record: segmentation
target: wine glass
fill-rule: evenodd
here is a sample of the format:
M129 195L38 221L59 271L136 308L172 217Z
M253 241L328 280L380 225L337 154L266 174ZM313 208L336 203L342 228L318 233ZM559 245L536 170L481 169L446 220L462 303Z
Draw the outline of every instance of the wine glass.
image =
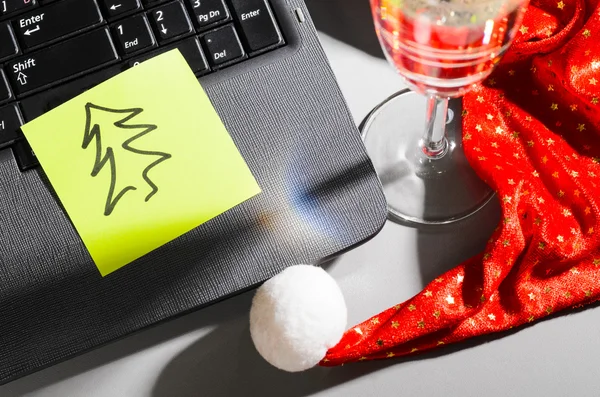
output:
M511 43L521 23L528 0L370 0L378 37L387 58L403 77L412 91L406 90L393 95L373 110L362 123L360 128L365 144L383 185L391 217L408 222L424 224L447 224L463 219L481 209L493 196L493 192L476 174L469 165L462 150L461 123L461 101L448 99L460 97L474 85L487 77Z

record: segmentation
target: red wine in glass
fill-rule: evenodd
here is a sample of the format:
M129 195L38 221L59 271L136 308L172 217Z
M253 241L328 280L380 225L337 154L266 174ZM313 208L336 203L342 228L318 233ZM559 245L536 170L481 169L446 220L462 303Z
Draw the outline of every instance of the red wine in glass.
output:
M371 0L372 11L376 28L384 53L414 91L404 90L390 97L373 109L361 124L360 130L368 153L381 180L388 204L389 218L403 223L436 225L457 222L476 213L492 199L493 192L470 167L463 150L461 117L448 117L461 112L461 100L448 100L462 95L490 74L510 44L521 23L524 12L529 0Z
M451 97L462 95L473 84L480 81L489 75L505 50L508 48L522 17L523 0L500 0L494 1L462 0L437 1L434 7L429 0L371 0L372 9L377 32L387 57L415 90L424 93L433 91L439 95Z

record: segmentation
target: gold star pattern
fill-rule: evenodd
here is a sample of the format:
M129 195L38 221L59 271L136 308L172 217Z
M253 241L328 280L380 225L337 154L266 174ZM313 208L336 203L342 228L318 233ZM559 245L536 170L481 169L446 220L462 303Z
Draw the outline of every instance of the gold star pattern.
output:
M514 76L515 75L515 71L513 70L511 70L508 72L509 76Z
M563 209L562 213L563 215L563 216L567 217L572 215L571 211L567 209Z
M548 161L548 160L547 156L543 156L542 159L542 163L546 164Z
M512 197L510 196L507 196L503 197L503 202L506 203L511 203L512 201Z
M464 280L464 276L459 274L458 276L457 274L457 283L462 283Z
M591 35L591 31L589 29L585 29L582 34L583 34L584 37L589 38Z
M378 340L377 338L376 344L379 346L383 346L384 344L383 340L380 337Z
M357 333L361 335L363 335L363 334L362 330L358 327L356 327L355 326L354 331Z
M378 317L376 317L372 319L371 322L372 324L376 325L380 323L380 322Z
M555 172L551 175L555 178L559 178L559 174L558 171Z
M585 124L581 123L582 124L578 124L577 130L581 132L585 130L586 128Z
M330 360L326 358L322 360L324 361L322 362L329 362Z
M575 178L577 178L579 174L577 171L572 170L570 173L571 176Z
M438 311L436 310L433 314L433 316L437 319L439 319L440 315L440 311Z
M529 122L533 120L534 119L530 116L526 116L525 119L525 120Z
M547 90L550 91L554 91L554 86L551 84L547 86Z
M440 340L440 341L437 342L438 347L439 345L443 345L446 343L444 342Z
M592 296L592 291L590 290L586 290L584 291L585 293L585 297L589 298L590 297Z
M504 247L506 247L510 245L510 241L508 240L503 240L503 243L502 243Z
M442 283L443 281L443 277L439 277L434 280L434 281L438 283Z
M591 54L591 50L587 50L584 52L585 56L589 56Z
M588 215L591 213L591 209L589 206L585 208L584 211L585 214Z
M549 146L553 145L555 141L551 138L548 138L546 141L548 145Z
M495 133L497 134L501 134L505 131L499 126L497 128L496 126Z
M591 101L593 105L597 105L599 102L598 98L597 97L593 97L591 100Z
M545 310L547 313L548 314L552 313L553 309L551 306L548 306Z
M531 293L529 293L528 296L530 300L535 300L536 297L535 294Z
M492 142L491 146L495 148L498 148L499 146L497 142Z
M564 242L564 237L562 235L558 235L557 238L558 241L560 242Z
M533 322L534 320L534 316L532 315L531 314L528 318L528 322Z
M557 103L553 103L550 108L552 109L550 110L556 111L558 109L558 105Z
M449 305L450 303L450 305L455 303L455 300L453 296L449 295L444 299L446 300Z
M589 228L587 233L589 234L593 234L594 233L594 229L595 228L591 227Z
M559 198L560 198L564 197L565 193L561 190L559 190L558 194L557 194Z
M363 356L359 358L359 361L362 361L367 360L367 357Z
M570 105L571 112L572 111L576 111L578 107L578 105L574 104L572 105Z
M411 353L417 352L419 349L417 348L412 348L410 352Z
M591 78L590 80L589 78L589 84L591 85L595 85L597 84L597 80L595 78Z
M482 96L478 96L476 100L481 103L485 102L484 101L484 98Z
M539 242L538 247L540 250L544 250L546 246L545 243L541 242Z
M493 321L495 321L496 317L493 313L492 313L488 315L488 318Z
M425 328L425 322L422 320L417 323L417 327L423 329L421 328Z
M432 297L432 292L428 290L426 292L425 290L424 296L428 297Z
M593 259L593 265L597 267L598 266L600 265L600 259Z
M494 116L488 113L486 116L488 120L493 120Z
M572 296L570 292L568 291L564 294L565 298L570 298Z
M396 355L392 352L388 352L387 354L387 358L391 358L395 356Z
M496 83L495 79L494 78L490 78L488 81L488 83L490 86L494 86Z
M399 326L399 322L397 321L392 321L391 326L392 328L397 329Z
M463 139L467 141L471 139L472 138L471 134L468 134L468 133L464 135Z
M538 217L537 216L534 220L534 224L537 226L538 226L542 223L542 219Z
M399 310L401 306L400 305L396 305L392 307L396 310Z
M520 133L518 132L513 132L512 137L516 139L517 138L519 137Z
M561 10L563 10L565 6L565 4L562 0L557 3L557 8Z
M523 24L519 30L521 34L525 34L528 33L528 27L524 25Z
M483 256L483 260L487 260L492 256L488 253L485 253Z
M508 182L509 185L515 185L515 183L513 179L509 179Z
M545 201L542 197L538 197L537 200L540 204L546 203L545 202ZM540 222L541 224L541 219Z
M416 306L413 304L411 304L408 308L409 312L410 310L411 312L416 310Z
M544 290L544 293L548 293L552 290L551 289L550 287L546 287Z
M575 268L570 269L570 272L575 275L580 273L579 272L577 269L578 268L573 267Z

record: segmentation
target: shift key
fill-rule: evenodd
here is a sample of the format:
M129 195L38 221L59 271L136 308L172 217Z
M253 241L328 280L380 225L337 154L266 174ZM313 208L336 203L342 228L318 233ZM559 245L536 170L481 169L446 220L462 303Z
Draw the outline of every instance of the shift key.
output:
M102 28L73 38L22 57L6 64L6 71L17 95L21 95L34 90L61 82L115 61L119 58L111 41L108 29Z
M28 49L72 34L79 31L101 23L103 20L95 0L64 0L35 10L21 16L13 21L13 26L18 37L24 48Z

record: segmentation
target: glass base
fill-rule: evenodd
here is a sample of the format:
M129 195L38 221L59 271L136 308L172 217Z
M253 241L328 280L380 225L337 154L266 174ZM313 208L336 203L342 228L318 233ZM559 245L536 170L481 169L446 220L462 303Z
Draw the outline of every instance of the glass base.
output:
M426 97L405 89L394 95L375 108L362 123L360 128L366 147L381 181L387 199L389 215L392 220L423 224L447 224L461 220L475 213L489 202L494 194L493 190L478 177L465 158L462 148L461 100L451 100L446 128L447 151L441 158L433 159L426 156L420 144L425 129Z

